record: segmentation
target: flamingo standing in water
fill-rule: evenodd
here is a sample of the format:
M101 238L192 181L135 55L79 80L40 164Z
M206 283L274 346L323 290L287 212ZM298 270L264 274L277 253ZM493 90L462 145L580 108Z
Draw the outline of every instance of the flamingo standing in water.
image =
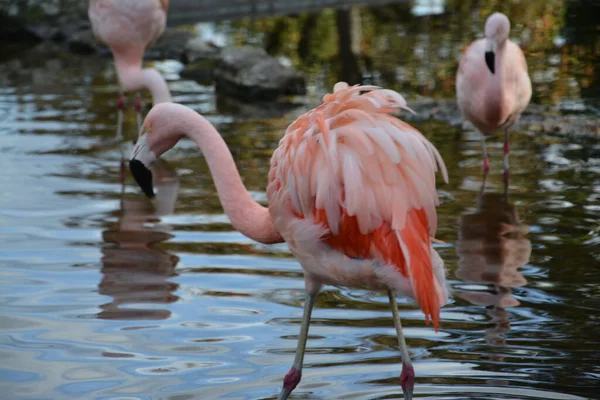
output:
M520 47L509 39L510 21L504 14L496 12L489 16L485 25L485 38L473 42L466 50L459 64L456 80L456 90L458 104L465 118L471 122L480 133L483 157L483 168L486 175L490 169L485 143L485 135L504 129L504 165L505 179L508 180L509 172L509 136L508 129L519 120L521 114L531 100L532 88L525 58Z
M173 103L156 105L148 114L130 160L130 168L135 179L147 196L153 196L151 163L185 136L195 141L207 160L221 203L234 228L250 238L263 243L276 243L285 241L304 269L307 295L295 359L292 367L285 377L279 399L286 399L300 381L311 313L317 295L324 284L387 290L403 362L400 380L407 400L412 398L415 375L404 338L395 295L415 297L424 312L427 323L431 320L436 330L439 326L440 308L448 301L443 262L430 243L436 231L438 199L434 174L439 168L447 182L446 167L436 148L416 129L389 114L407 108L404 98L396 92L371 86L352 86L342 82L335 84L334 93L325 95L323 104L301 116L289 126L271 159L267 191L269 206L265 208L254 201L242 182L229 149L215 128L203 117L187 107Z
M117 72L122 89L119 95L117 103L118 112L117 139L122 139L122 125L125 102L123 91L136 91L146 88L152 92L153 104L171 101L171 95L165 80L158 71L152 68L142 69L142 62L145 51L161 36L165 29L167 11L169 4L169 0L90 0L88 14L95 37L109 47L113 55ZM137 92L135 106L138 124L138 133L142 120L142 105L140 96Z

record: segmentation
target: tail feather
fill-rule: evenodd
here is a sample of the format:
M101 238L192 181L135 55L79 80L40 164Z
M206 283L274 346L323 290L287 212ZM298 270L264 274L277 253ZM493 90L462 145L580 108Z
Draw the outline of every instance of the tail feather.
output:
M425 315L426 323L432 321L436 332L439 327L440 306L446 303L446 295L443 274L443 263L431 245L428 226L427 215L424 209L413 209L408 213L405 226L402 231L393 230L390 223L386 222L382 223L380 227L367 234L360 233L358 220L356 216L350 216L342 209L338 235L330 233L324 235L323 240L332 247L349 257L358 258L378 258L393 266L403 275L410 279L416 299ZM319 223L329 230L326 210L314 208L314 222ZM431 260L434 255L436 260Z
M439 328L440 306L440 285L436 281L434 274L431 253L431 246L427 220L425 212L422 210L411 210L408 215L405 228L399 234L399 240L403 243L409 254L408 271L411 281L416 299L425 315L425 319L427 324L432 321L436 332Z

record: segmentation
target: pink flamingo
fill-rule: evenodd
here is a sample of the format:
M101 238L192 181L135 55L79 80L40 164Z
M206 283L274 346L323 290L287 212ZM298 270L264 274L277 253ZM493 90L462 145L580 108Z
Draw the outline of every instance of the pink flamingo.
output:
M122 125L125 102L123 91L136 91L146 88L152 92L153 104L171 101L170 91L163 77L153 68L142 69L142 62L145 51L161 36L165 29L167 11L169 4L169 0L90 0L88 14L95 37L109 47L113 55L117 72L122 89L117 102L118 114L117 139L122 139ZM140 96L137 91L135 104L138 123L138 133L142 120L142 105Z
M443 262L430 243L436 231L438 198L435 183L435 172L440 168L447 182L446 168L436 148L416 129L389 114L407 108L404 98L396 92L371 86L352 86L341 81L334 86L334 93L325 95L323 104L301 116L289 126L272 157L267 189L268 209L256 203L243 185L229 149L215 128L203 117L187 107L173 103L156 105L148 114L130 160L130 168L135 179L147 196L153 196L151 163L186 136L195 141L207 160L221 202L234 227L246 236L263 243L286 242L304 269L307 294L295 360L284 380L279 399L287 399L300 380L312 308L323 284L358 287L387 291L403 361L400 381L407 400L412 398L415 374L405 342L395 296L400 295L416 298L422 309L427 323L431 320L438 331L440 307L448 301Z
M485 38L473 42L466 50L459 64L456 80L457 102L465 118L471 122L480 133L483 158L483 168L486 175L489 170L489 163L485 143L485 135L504 129L504 168L506 181L508 180L509 168L509 136L508 129L519 120L521 114L531 100L532 88L525 58L520 47L509 39L510 21L504 14L496 12L489 16L485 25Z

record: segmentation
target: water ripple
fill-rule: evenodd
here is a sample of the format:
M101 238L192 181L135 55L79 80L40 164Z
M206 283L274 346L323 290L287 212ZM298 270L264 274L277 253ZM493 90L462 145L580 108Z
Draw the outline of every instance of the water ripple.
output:
M1 386L7 399L273 399L294 357L304 298L303 272L285 244L259 245L234 230L218 199L205 161L191 140L184 140L154 165L158 198L152 202L140 194L124 164L137 128L133 110L126 109L124 144L113 142L118 86L111 59L67 54L45 43L0 62L0 267ZM511 182L504 197L501 137L487 139L493 168L482 190L479 134L474 131L427 120L414 124L436 143L451 172L450 184L440 184L439 238L446 243L434 245L444 260L453 296L441 312L441 328L436 334L412 300L397 299L417 377L415 399L541 399L578 400L597 397L599 354L600 264L600 147L597 143L554 136L549 132L516 128L511 133ZM402 397L397 380L402 364L386 295L375 291L327 287L318 298L309 335L302 381L292 397L318 399L389 399ZM389 8L364 8L363 46L373 46L373 54L358 64L376 63L369 79L407 93L452 97L456 55L491 4L484 1L481 10L448 12L406 21L401 3ZM181 62L164 60L153 64L167 75L174 99L204 114L222 132L254 200L266 204L265 187L271 154L288 123L313 104L336 77L330 61L305 66L311 93L296 109L266 110L260 105L226 101L211 87L181 77ZM528 41L536 106L560 99L554 112L587 115L597 100L583 93L595 85L585 44L572 45L567 26L559 46L552 25L542 32L521 18L549 22L576 15L560 1L551 13L534 1L512 3L515 36ZM285 34L283 53L297 66L298 55L289 53L299 33L275 19L248 26L242 21L203 26L230 43L242 43L255 32L279 26ZM333 13L322 13L315 31L328 60L337 60L329 51ZM413 7L442 7L419 1ZM323 56L313 49L307 58Z

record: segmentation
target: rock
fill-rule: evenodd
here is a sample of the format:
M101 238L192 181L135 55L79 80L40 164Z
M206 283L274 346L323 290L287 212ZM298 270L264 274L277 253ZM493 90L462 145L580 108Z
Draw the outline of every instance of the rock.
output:
M156 43L151 46L145 53L145 58L155 60L172 59L180 61L183 60L183 50L185 47L187 42L193 37L193 33L187 30L174 28L170 29L168 27Z
M180 74L181 77L194 80L204 85L212 85L213 81L213 73L216 61L220 54L221 48L206 40L199 36L195 36L186 42L181 61L187 64Z
M557 108L530 104L523 113L518 123L513 129L527 134L544 133L576 138L574 137L600 138L600 130L597 117L585 114L565 116ZM466 130L473 130L474 128L471 123L464 120L455 100L445 99L430 99L422 98L415 101L408 101L408 105L417 113L401 112L401 118L406 121L417 121L436 120L444 122L452 126L458 126Z
M0 36L5 37L8 29L12 30L16 23L20 28L21 32L30 34L42 40L50 39L57 35L62 27L77 22L83 22L87 20L87 12L88 2L79 0L62 0L58 1L38 0L0 0ZM9 19L13 21L13 24L5 24L4 19Z
M217 46L212 43L207 41L200 37L194 37L188 41L185 47L184 52L184 63L193 63L199 60L216 60L220 53L221 49Z
M282 95L302 95L306 93L306 84L304 75L290 67L284 66L274 58L270 56L262 49L247 46L239 48L227 48L222 51L216 63L214 74L217 92L246 100L256 100L271 101Z

